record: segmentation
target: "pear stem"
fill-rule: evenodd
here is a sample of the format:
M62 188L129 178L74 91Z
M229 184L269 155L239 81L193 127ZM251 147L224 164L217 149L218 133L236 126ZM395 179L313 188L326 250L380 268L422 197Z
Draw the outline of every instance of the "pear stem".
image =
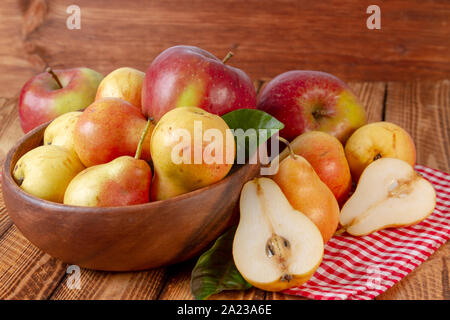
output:
M288 140L282 137L279 136L277 137L279 141L283 142L287 147L289 151L290 155L294 160L296 156Z
M51 75L58 85L61 90L63 87L59 79L52 69L51 67L47 67L45 71Z
M139 160L142 152L143 146L144 141L149 129L153 119L151 116L148 120L143 132L140 138L140 141L139 141L135 156L135 159Z
M224 64L234 55L232 51L229 51L225 57L224 57L222 61Z
M339 236L345 233L346 232L346 228L344 227L339 228L341 229L336 230L333 236Z

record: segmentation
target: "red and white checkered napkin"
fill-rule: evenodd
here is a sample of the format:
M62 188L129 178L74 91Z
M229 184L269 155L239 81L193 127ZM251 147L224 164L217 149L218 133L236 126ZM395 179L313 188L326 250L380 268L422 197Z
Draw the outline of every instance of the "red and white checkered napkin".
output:
M334 237L327 243L322 263L310 280L302 286L284 291L284 293L301 296L313 299L372 299L394 285L424 261L450 238L450 175L421 165L416 165L415 169L434 185L437 197L436 209L426 220L414 226L382 230L363 237L355 237L348 235Z

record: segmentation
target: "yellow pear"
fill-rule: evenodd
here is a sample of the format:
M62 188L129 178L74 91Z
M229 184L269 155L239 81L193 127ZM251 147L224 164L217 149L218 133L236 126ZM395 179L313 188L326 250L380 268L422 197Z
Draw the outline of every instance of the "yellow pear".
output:
M414 142L408 132L399 126L393 123L382 121L365 125L356 130L347 141L345 147L345 152L351 172L352 177L356 183L365 168L373 162L381 158L393 158L400 159L414 166L416 159L416 151Z
M141 95L142 87L145 76L144 72L128 67L123 67L113 71L104 78L99 85L97 90L96 99L97 100L108 97L119 98L129 102L140 110L141 108Z
M80 172L84 169L84 167L75 153L72 152L63 147L51 145L44 145L31 150L21 157L14 167L13 176L18 185L25 191L39 198L55 202L63 202L65 190L72 179Z
M47 127L44 132L44 145L54 145L64 147L69 150L75 152L74 143L74 129L77 122L82 113L78 111L66 113L54 119Z
M234 137L227 124L222 118L195 107L180 107L167 112L159 121L154 129L150 144L150 150L154 166L155 175L152 183L151 194L152 201L166 199L207 186L223 179L228 173L234 163L235 149Z

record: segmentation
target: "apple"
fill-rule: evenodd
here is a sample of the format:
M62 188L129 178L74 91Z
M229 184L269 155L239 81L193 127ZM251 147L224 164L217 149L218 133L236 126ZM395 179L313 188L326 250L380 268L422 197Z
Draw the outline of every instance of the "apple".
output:
M86 108L94 101L98 86L103 77L100 73L88 68L73 68L75 69L55 70L48 69L48 71L37 75L29 80L22 88L19 99L19 114L22 130L26 133L39 125L49 121L67 112L76 111Z
M256 108L256 93L252 81L246 73L239 69L227 65L210 53L197 47L189 46L176 46L167 49L157 56L146 71L142 92L142 110L145 116L152 117L157 121L172 108L188 106L201 108L212 114L221 115L240 108Z
M344 143L355 130L366 123L366 117L364 109L359 100L348 86L338 78L328 73L316 71L304 71L294 70L279 75L266 84L261 91L258 100L257 108L270 114L285 124L285 128L279 134L290 141L304 132L314 130L323 131L331 134Z
M129 102L130 103L141 110L141 96L142 86L145 75L145 73L136 69L127 67L123 67L115 70L106 76L101 82L98 88L95 100L98 100L107 97L119 98Z
M406 161L409 165L414 166L416 159L416 151L413 139L404 129L395 124L388 122L374 122L366 125L356 130L348 140L345 146L345 152L353 178L357 181L366 167L375 160L382 158L394 158Z
M319 177L328 187L331 190L340 206L347 200L352 184L352 179L348 163L345 155L344 148L338 139L327 133L319 131L310 131L302 134L294 139L290 144L293 152L297 155L304 157L311 165ZM289 151L287 147L280 155L279 159L280 163L284 159L289 156Z

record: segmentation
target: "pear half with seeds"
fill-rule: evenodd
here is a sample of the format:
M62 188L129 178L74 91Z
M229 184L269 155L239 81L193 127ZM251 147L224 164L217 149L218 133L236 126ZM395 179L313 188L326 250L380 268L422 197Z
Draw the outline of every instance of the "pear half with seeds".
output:
M363 171L355 192L342 208L340 215L340 223L348 233L357 236L366 235L384 228L406 226L418 223L426 218L433 212L436 202L436 194L432 184L416 173L411 165L403 160L391 158L382 158L373 162Z
M257 178L246 183L243 188L240 200L240 220L233 243L233 256L236 267L244 278L255 287L269 291L279 291L303 284L312 276L320 264L323 256L324 248L323 240L320 231L312 221L306 216L292 207L280 188L273 180L266 178Z

